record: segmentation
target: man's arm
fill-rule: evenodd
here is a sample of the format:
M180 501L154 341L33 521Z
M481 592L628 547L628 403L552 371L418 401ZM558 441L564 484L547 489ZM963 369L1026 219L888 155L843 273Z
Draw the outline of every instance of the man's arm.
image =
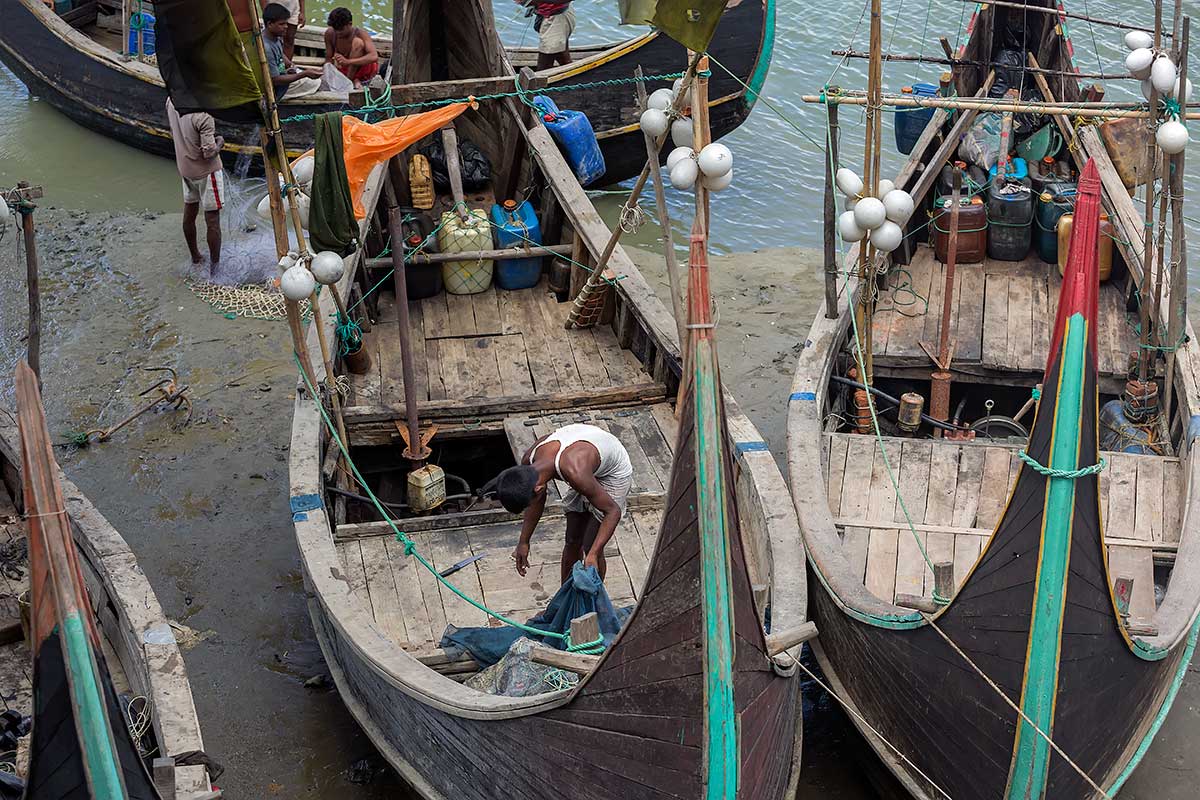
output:
M582 469L572 466L563 465L563 477L598 510L604 514L593 543L584 560L584 566L596 566L606 544L612 537L621 518L621 511L619 506L601 485L591 469Z
M376 47L370 35L360 29L358 32L359 37L364 43L364 54L360 57L344 59L344 64L355 66L377 62L379 58Z
M514 551L513 556L518 573L522 576L526 574L529 564L528 558L531 539L543 514L547 497L547 492L545 486L534 497L523 513L522 527L519 541Z
M327 27L323 35L325 47L325 62L330 63L334 62L336 53L335 38L335 33L331 27Z
M204 158L212 158L220 152L224 143L223 137L217 136L215 132L215 121L211 115L207 114L197 115L197 130L201 152Z

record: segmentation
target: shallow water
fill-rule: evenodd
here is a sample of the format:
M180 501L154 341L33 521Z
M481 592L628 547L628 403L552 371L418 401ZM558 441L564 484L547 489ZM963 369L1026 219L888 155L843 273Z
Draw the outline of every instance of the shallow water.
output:
M129 429L121 441L63 457L65 467L131 542L170 616L214 635L186 653L209 750L231 766L223 784L237 797L404 797L394 779L384 775L365 787L349 783L345 769L372 750L333 693L308 693L300 682L322 669L305 611L290 523L284 515L262 513L286 500L290 364L284 359L286 330L281 324L224 320L198 304L182 285L185 259L176 215L146 220L140 213L80 216L47 211L42 234L47 316L45 343L52 431L115 417L146 381L138 367L169 363L197 389L198 421L181 435L170 432L165 415L152 415ZM820 275L811 253L767 251L777 247L820 248L822 159L823 113L798 99L828 83L858 88L865 84L865 61L836 66L828 50L850 42L865 50L867 33L862 4L811 6L780 2L777 46L763 100L745 125L725 139L737 157L735 186L714 200L713 250L728 253L762 250L758 258L714 261L714 281L725 315L721 345L726 378L777 454L783 449L783 417L795 343L804 337L820 293ZM22 179L46 186L44 205L104 212L177 211L181 200L173 163L91 134L29 95L10 73L0 67L0 186ZM861 776L873 761L846 727L833 699L806 684L806 761L801 797L874 798ZM1200 681L1186 682L1167 723L1121 797L1193 798L1200 757ZM939 53L936 35L958 42L973 6L952 0L920 4L886 0L884 42L893 51ZM11 233L0 241L0 399L8 400L10 366L21 347L23 275ZM226 216L227 245L221 278L232 280L266 274L272 260L264 224L241 212ZM1118 31L1077 23L1072 28L1080 68L1116 72L1123 56ZM576 0L576 44L620 38L613 0ZM529 45L537 41L528 21L510 0L496 0L497 21L506 42ZM1093 0L1074 10L1098 16L1149 21L1149 3ZM940 66L890 63L885 76L890 91L917 80L936 82ZM842 151L851 165L861 153L862 113L844 110ZM372 30L387 31L391 0L349 3ZM669 198L677 241L685 235L689 198L676 192ZM884 131L884 174L899 170L889 118ZM661 258L638 256L649 278L661 288ZM653 249L658 231L650 224L626 241ZM613 221L620 201L613 195L596 195L606 219ZM256 199L254 184L239 184L237 209ZM1137 85L1113 83L1108 95L1117 100ZM1186 176L1190 191L1200 189L1194 168ZM309 2L310 17L333 4Z

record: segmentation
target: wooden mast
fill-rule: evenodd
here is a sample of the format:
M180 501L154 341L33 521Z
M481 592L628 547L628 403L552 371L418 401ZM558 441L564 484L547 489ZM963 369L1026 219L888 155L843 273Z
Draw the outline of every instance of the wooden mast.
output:
M1169 429L1176 356L1176 348L1182 337L1186 312L1188 278L1187 265L1186 237L1183 216L1183 177L1186 149L1171 157L1170 198L1172 218L1172 274L1170 283L1169 314L1166 347L1166 364L1163 411ZM1179 82L1186 89L1190 25L1190 17L1183 17L1179 57ZM1182 119L1186 116L1187 96L1184 90L1179 93L1180 115Z
M870 54L863 172L864 184L871 197L878 193L881 133L879 116L882 98L881 81L881 0L871 0L870 39ZM869 242L859 246L859 298L855 313L856 317L855 324L860 343L862 359L865 373L862 377L863 384L870 386L873 381L873 348L871 332L874 296L874 269L875 251Z
M1139 332L1137 360L1137 379L1140 391L1145 392L1145 386L1153 359L1149 347L1152 341L1151 302L1151 279L1154 261L1154 196L1156 188L1154 165L1157 150L1155 134L1158 121L1152 116L1146 119L1146 144L1144 168L1145 190L1145 199L1142 277L1139 287ZM1153 49L1156 54L1161 50L1162 0L1155 0L1155 19L1153 37ZM1152 83L1149 105L1150 111L1156 111L1159 103L1159 93Z

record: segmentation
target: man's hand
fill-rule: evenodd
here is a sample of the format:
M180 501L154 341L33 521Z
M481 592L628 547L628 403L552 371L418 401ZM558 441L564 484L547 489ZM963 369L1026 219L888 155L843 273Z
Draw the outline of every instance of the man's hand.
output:
M347 59L346 57L339 53L335 53L333 59L334 65L340 68L346 65Z
M582 565L586 568L591 567L598 568L598 559L599 557L597 553L593 551L589 551L586 555Z
M306 77L320 79L323 77L323 72L314 68L307 68L302 71L302 74Z
M520 576L525 576L529 567L529 545L526 543L518 543L512 554L512 558L515 563L515 568Z

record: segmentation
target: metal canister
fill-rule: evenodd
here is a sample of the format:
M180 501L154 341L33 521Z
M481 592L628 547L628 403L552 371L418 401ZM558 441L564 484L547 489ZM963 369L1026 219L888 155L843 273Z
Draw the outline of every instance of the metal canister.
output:
M898 413L898 425L901 430L908 433L915 433L920 426L924 400L923 396L914 392L909 392L901 395Z

